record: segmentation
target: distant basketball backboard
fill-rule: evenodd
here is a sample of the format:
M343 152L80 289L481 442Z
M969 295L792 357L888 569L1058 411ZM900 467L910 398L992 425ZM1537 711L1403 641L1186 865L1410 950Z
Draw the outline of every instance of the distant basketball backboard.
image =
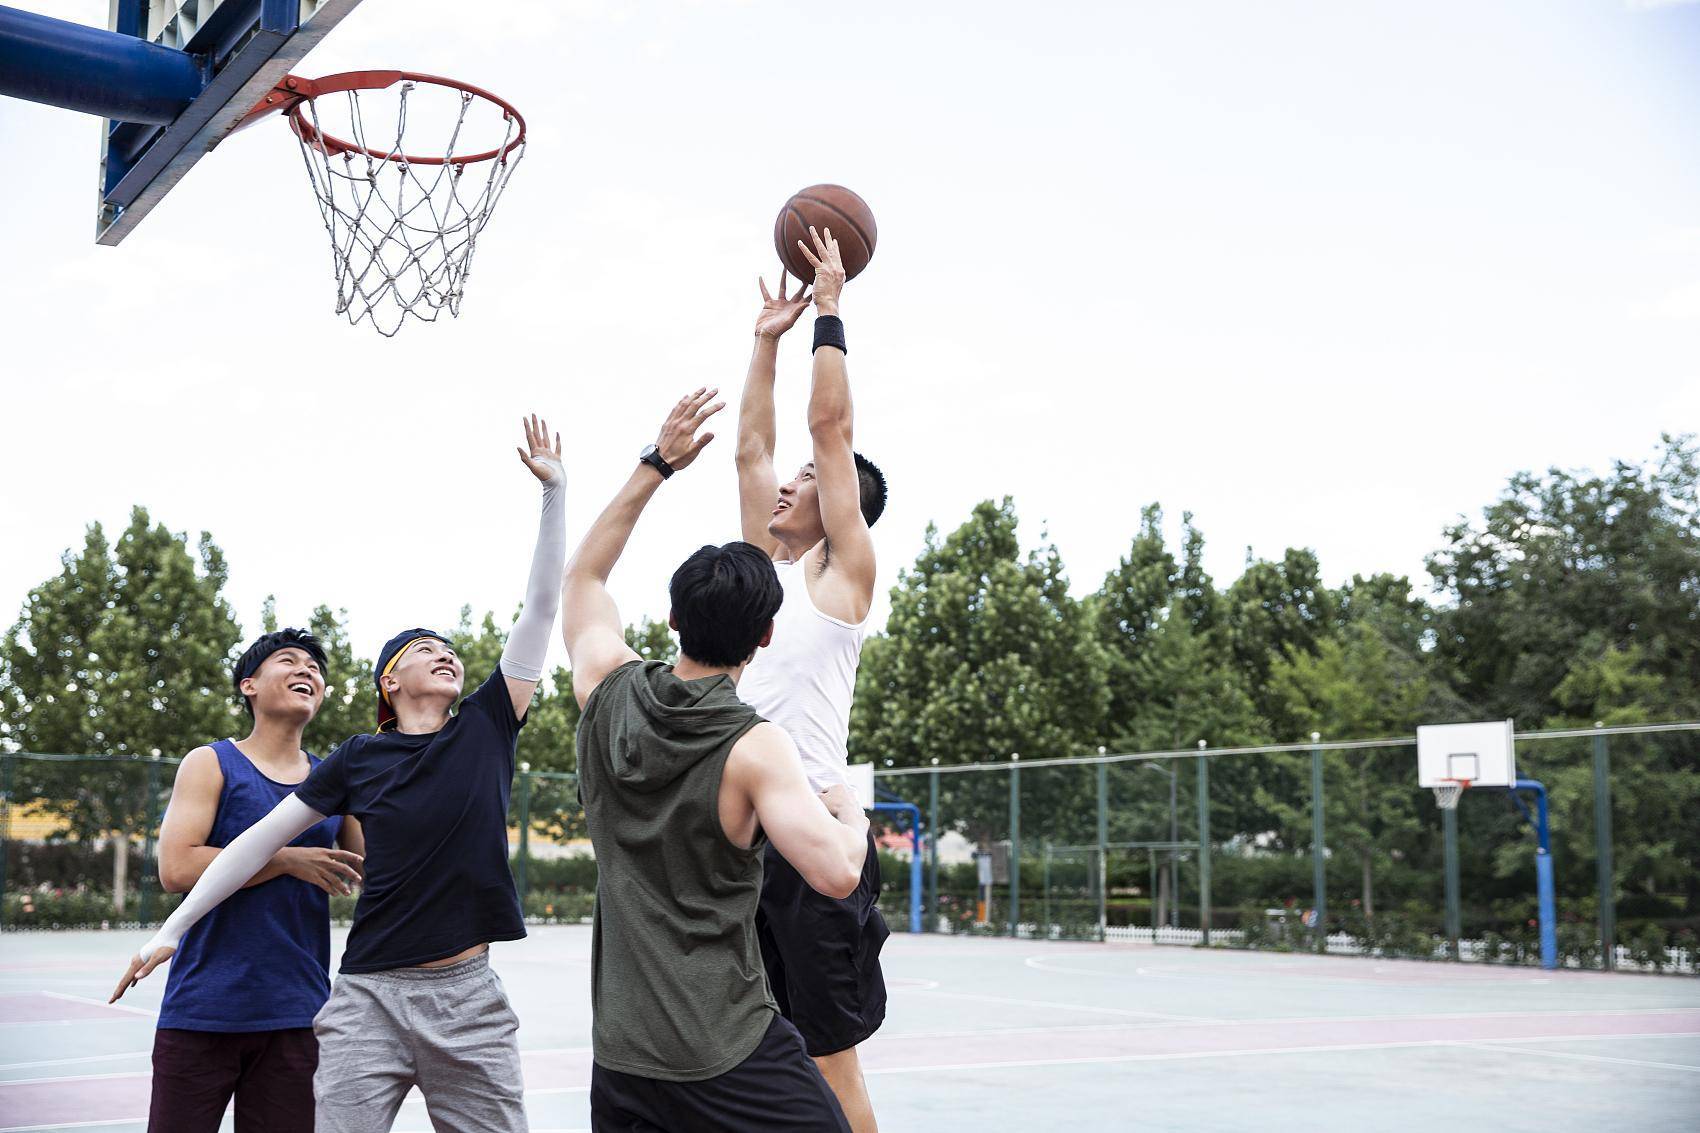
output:
M1419 786L1431 788L1466 782L1470 786L1512 786L1516 781L1513 745L1514 728L1511 719L1501 721L1420 726L1417 731Z
M358 4L361 0L111 0L109 28L115 32L176 52L191 61L198 76L164 84L151 81L177 68L170 53L138 49L137 60L149 72L137 75L136 90L172 87L175 97L161 97L131 120L108 119L102 138L97 243L116 246L204 155L217 146L285 75Z

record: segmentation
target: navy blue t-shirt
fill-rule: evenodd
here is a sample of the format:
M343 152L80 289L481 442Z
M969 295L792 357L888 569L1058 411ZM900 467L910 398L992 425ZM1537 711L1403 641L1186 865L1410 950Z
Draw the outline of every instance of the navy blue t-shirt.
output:
M300 801L322 814L356 816L365 834L364 882L340 968L342 973L365 973L418 965L446 958L480 943L518 939L527 934L508 862L507 816L520 727L500 668L461 702L459 711L436 733L359 735L347 740L321 764L295 792Z

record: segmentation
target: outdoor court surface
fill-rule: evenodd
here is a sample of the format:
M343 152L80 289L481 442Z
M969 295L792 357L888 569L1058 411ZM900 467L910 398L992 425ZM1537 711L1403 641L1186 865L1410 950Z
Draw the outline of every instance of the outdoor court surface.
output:
M863 1052L883 1130L1413 1130L1693 1130L1700 1126L1700 979L1600 974L1172 948L893 935L886 950L890 1003L887 1025ZM0 938L0 1132L57 1129L143 1130L154 1014L165 980L160 972L111 1008L104 1002L142 932L11 933ZM494 959L519 1015L533 1133L589 1128L589 928L536 927L528 940L495 946ZM424 1105L414 1094L395 1123L398 1131L429 1130Z

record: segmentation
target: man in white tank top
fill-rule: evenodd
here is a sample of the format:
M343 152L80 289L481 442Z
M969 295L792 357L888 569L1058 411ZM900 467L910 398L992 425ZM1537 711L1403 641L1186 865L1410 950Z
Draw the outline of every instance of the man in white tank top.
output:
M849 721L860 651L873 601L876 565L869 528L885 507L886 485L880 470L852 449L853 416L839 303L846 274L832 233L811 230L811 241L798 244L816 270L812 299L817 310L808 419L814 457L787 484L779 485L773 461L775 438L774 386L779 338L795 324L812 297L801 287L788 299L783 273L776 298L761 284L764 306L755 326L755 346L741 400L737 459L743 538L773 555L785 594L770 643L745 670L737 692L742 700L790 733L817 792L845 782ZM861 885L850 897L838 901L815 892L778 854L768 853L757 923L769 984L783 1014L797 1027L856 1133L877 1130L856 1049L884 1020L886 994L877 956L889 931L877 907L880 881L872 834Z

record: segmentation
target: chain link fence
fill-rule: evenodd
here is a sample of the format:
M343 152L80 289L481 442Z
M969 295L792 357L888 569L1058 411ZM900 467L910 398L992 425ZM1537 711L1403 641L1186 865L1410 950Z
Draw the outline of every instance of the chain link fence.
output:
M1540 958L1534 838L1521 806L1504 789L1468 791L1450 823L1415 779L1414 737L1371 741L1137 753L877 771L884 913L894 930L1160 943L1533 964ZM1544 783L1550 804L1558 963L1567 967L1700 973L1700 723L1519 733L1518 773ZM177 760L0 752L0 926L8 930L128 926L159 921L179 900L159 886L155 844ZM535 923L578 923L591 917L597 880L574 775L520 767L509 816L513 872L527 918ZM346 921L354 899L334 898L332 915Z

